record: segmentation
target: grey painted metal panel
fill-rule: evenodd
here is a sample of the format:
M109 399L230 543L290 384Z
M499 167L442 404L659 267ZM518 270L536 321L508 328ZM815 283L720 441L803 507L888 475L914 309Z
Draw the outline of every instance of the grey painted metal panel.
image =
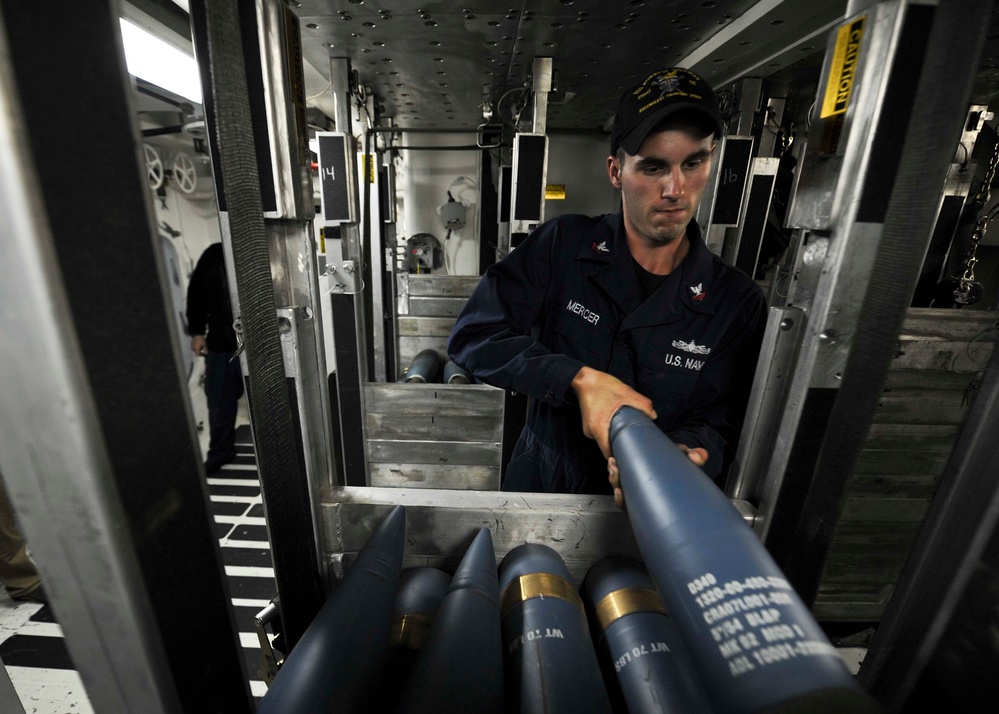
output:
M398 321L398 333L400 337L418 337L422 336L447 338L456 320L450 317L401 317Z
M369 384L365 385L365 400L367 413L463 415L499 415L503 409L503 390L484 385L384 384Z
M995 321L995 311L959 310L924 308L910 308L907 313L900 335L901 340L916 339L934 339L948 341L965 341L973 339L987 343L996 341L996 334L993 328Z
M771 308L754 379L755 388L751 394L747 407L745 424L738 446L735 461L729 471L726 493L735 498L753 499L762 477L763 468L771 451L781 411L780 407L786 397L800 340L807 318L804 312L795 308Z
M404 505L407 510L407 550L404 566L425 565L451 570L456 567L478 528L489 527L498 561L513 548L526 542L542 543L555 549L565 561L577 583L595 561L612 554L640 557L626 513L615 506L610 496L383 488L348 488L334 489L329 501L324 504L328 554L335 570L350 562L373 531L395 505ZM754 510L746 502L732 501L748 523L754 518Z
M415 297L469 297L480 280L478 276L412 276L408 277L410 298Z
M446 358L447 350L447 339L456 318L479 281L479 276L414 275L402 274L398 276L398 311L399 317L398 348L399 372L422 350L431 349Z
M473 443L449 441L385 440L367 439L369 463L400 463L459 464L492 465L498 464L501 456L501 443Z
M557 494L529 494L494 492L388 489L336 489L333 501L326 506L324 514L331 528L327 532L341 535L341 539L328 542L330 556L343 556L348 560L363 546L371 532L396 503L407 507L407 556L425 563L427 558L439 558L451 570L457 565L477 529L486 526L491 530L497 561L513 548L525 542L540 542L555 548L565 559L574 577L580 580L593 562L609 554L639 556L626 514L615 506L610 496L580 496Z
M831 0L821 3L797 2L793 0L769 0L765 2L754 2L742 12L734 12L735 18L689 50L689 54L677 63L698 73L714 87L720 87L744 77L765 76L800 60L803 50L821 43L830 29L839 23L847 6L846 0Z
M440 489L465 489L489 491L498 491L500 486L500 470L499 466L463 465L453 466L449 465L398 463L396 464L374 464L370 465L371 485L377 487Z
M960 430L958 425L928 425L872 424L868 437L867 448L876 450L889 451L911 450L916 447L920 453L937 452L948 454L952 451Z
M371 485L427 488L498 489L503 437L504 391L484 385L366 384L365 388L367 443Z
M892 369L934 369L972 372L984 369L995 346L993 342L980 341L975 343L927 340L900 342L899 353L892 362Z
M502 440L502 414L472 416L468 415L392 414L373 414L368 412L366 416L366 427L369 440L401 439L432 440L471 442L498 442Z
M409 301L410 305L409 314L420 317L457 317L467 301L467 297L415 297L411 295Z

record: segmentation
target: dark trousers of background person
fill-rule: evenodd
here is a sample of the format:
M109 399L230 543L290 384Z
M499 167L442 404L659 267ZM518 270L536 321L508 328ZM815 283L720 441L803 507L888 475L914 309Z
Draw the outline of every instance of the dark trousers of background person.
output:
M210 433L209 449L204 468L210 473L214 473L224 464L231 461L235 454L235 429L239 399L244 394L244 386L239 359L234 359L233 353L217 352L209 352L205 357L205 383Z
M0 581L6 588L10 596L15 599L29 599L40 591L41 580L37 570L28 555L25 542L19 530L5 490L0 481Z

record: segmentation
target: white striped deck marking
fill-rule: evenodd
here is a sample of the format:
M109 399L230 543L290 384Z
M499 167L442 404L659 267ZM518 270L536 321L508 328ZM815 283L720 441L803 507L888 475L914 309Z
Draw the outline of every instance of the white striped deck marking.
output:
M220 470L223 471L256 471L258 467L254 464L241 464L229 463L222 466Z
M266 541L250 541L235 539L224 538L219 539L221 547L240 548L263 549L270 549L270 544Z
M251 633L243 632L239 632L241 647L249 649L260 649L260 643L256 632ZM269 633L265 633L267 636L269 641L273 642L273 636Z
M63 638L64 636L61 626L55 623L40 622L28 621L25 625L18 629L17 634L22 635L52 637Z
M216 478L214 477L207 478L207 483L211 486L228 486L247 487L260 488L259 480L255 479Z
M237 516L227 515L215 515L214 519L216 523L225 524L258 526L267 526L264 517Z
M26 711L38 714L55 714L70 710L77 714L95 714L77 670L50 669L42 667L27 667L7 666L6 670ZM65 637L61 627L58 623L33 622L27 619L42 606L37 604L22 603L16 604L4 597L0 590L0 643L15 634L39 637ZM226 566L226 576L241 577L273 577L273 568ZM207 478L208 485L259 489L258 479ZM234 496L212 495L211 501L217 503L247 503L247 512L262 501L260 494L251 496ZM243 516L215 516L216 523L233 523L233 530L240 525L266 525L263 518L246 516L245 512ZM223 547L270 549L267 541L230 540L228 535L219 540ZM270 600L253 598L231 598L232 606L252 608L258 612L269 606ZM241 647L249 649L259 649L259 641L255 632L239 633ZM252 697L259 698L267 694L267 685L259 679L250 679L249 684ZM232 464L231 470L254 470L254 466Z
M16 634L35 637L46 637L65 638L61 626L56 623L30 622ZM245 633L241 632L240 636L244 647L257 647L258 643L255 633ZM240 601L240 606L246 606L241 603L252 603L262 609L268 605L270 601L259 599L244 599ZM233 599L233 604L237 605L237 599ZM234 575L248 575L245 573L238 573ZM251 637L253 641L247 644Z
M94 714L94 710L88 698L79 673L74 670L62 670L32 667L6 666L7 672L26 712L51 713L71 711L75 714Z
M274 569L270 567L239 566L225 565L225 574L230 577L251 577L274 578Z
M262 497L259 493L253 500L247 503L247 507L242 516L237 517L244 520L237 522L220 520L223 516L215 516L216 522L224 523L227 522L233 523L232 528L223 536L222 540L229 540L239 525L248 524L252 521L256 520L260 521L259 525L267 526L264 517L252 517L247 515L250 511L258 505L262 504Z
M29 621L29 618L42 608L42 604L26 602L15 602L7 595L5 590L0 589L0 642L14 634Z
M233 607L246 607L257 608L261 610L268 606L271 602L269 600L261 599L237 598L232 598L231 600Z
M248 496L220 495L211 495L210 498L211 502L218 503L241 503L253 505L262 504L262 495Z

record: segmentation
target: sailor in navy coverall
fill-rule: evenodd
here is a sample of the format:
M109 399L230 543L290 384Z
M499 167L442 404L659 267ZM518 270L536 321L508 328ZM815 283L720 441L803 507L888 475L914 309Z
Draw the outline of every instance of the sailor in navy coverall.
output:
M721 123L711 89L687 70L673 69L656 72L622 98L608 162L609 179L622 193L622 212L596 217L565 215L541 225L503 261L489 268L455 324L448 347L451 358L481 381L529 396L528 418L504 477L503 490L608 494L609 421L620 405L631 405L643 411L711 477L719 480L736 447L767 317L764 294L751 278L707 251L693 217L708 178ZM617 475L611 459L612 484Z

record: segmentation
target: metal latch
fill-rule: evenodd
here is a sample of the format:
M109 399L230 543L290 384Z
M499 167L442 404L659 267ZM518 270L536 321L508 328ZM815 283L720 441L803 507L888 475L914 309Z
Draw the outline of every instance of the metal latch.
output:
M279 607L273 600L254 617L254 624L261 650L262 658L258 673L261 678L269 687L272 683L284 661L284 655L273 648L271 641L266 628L270 624L279 619Z

